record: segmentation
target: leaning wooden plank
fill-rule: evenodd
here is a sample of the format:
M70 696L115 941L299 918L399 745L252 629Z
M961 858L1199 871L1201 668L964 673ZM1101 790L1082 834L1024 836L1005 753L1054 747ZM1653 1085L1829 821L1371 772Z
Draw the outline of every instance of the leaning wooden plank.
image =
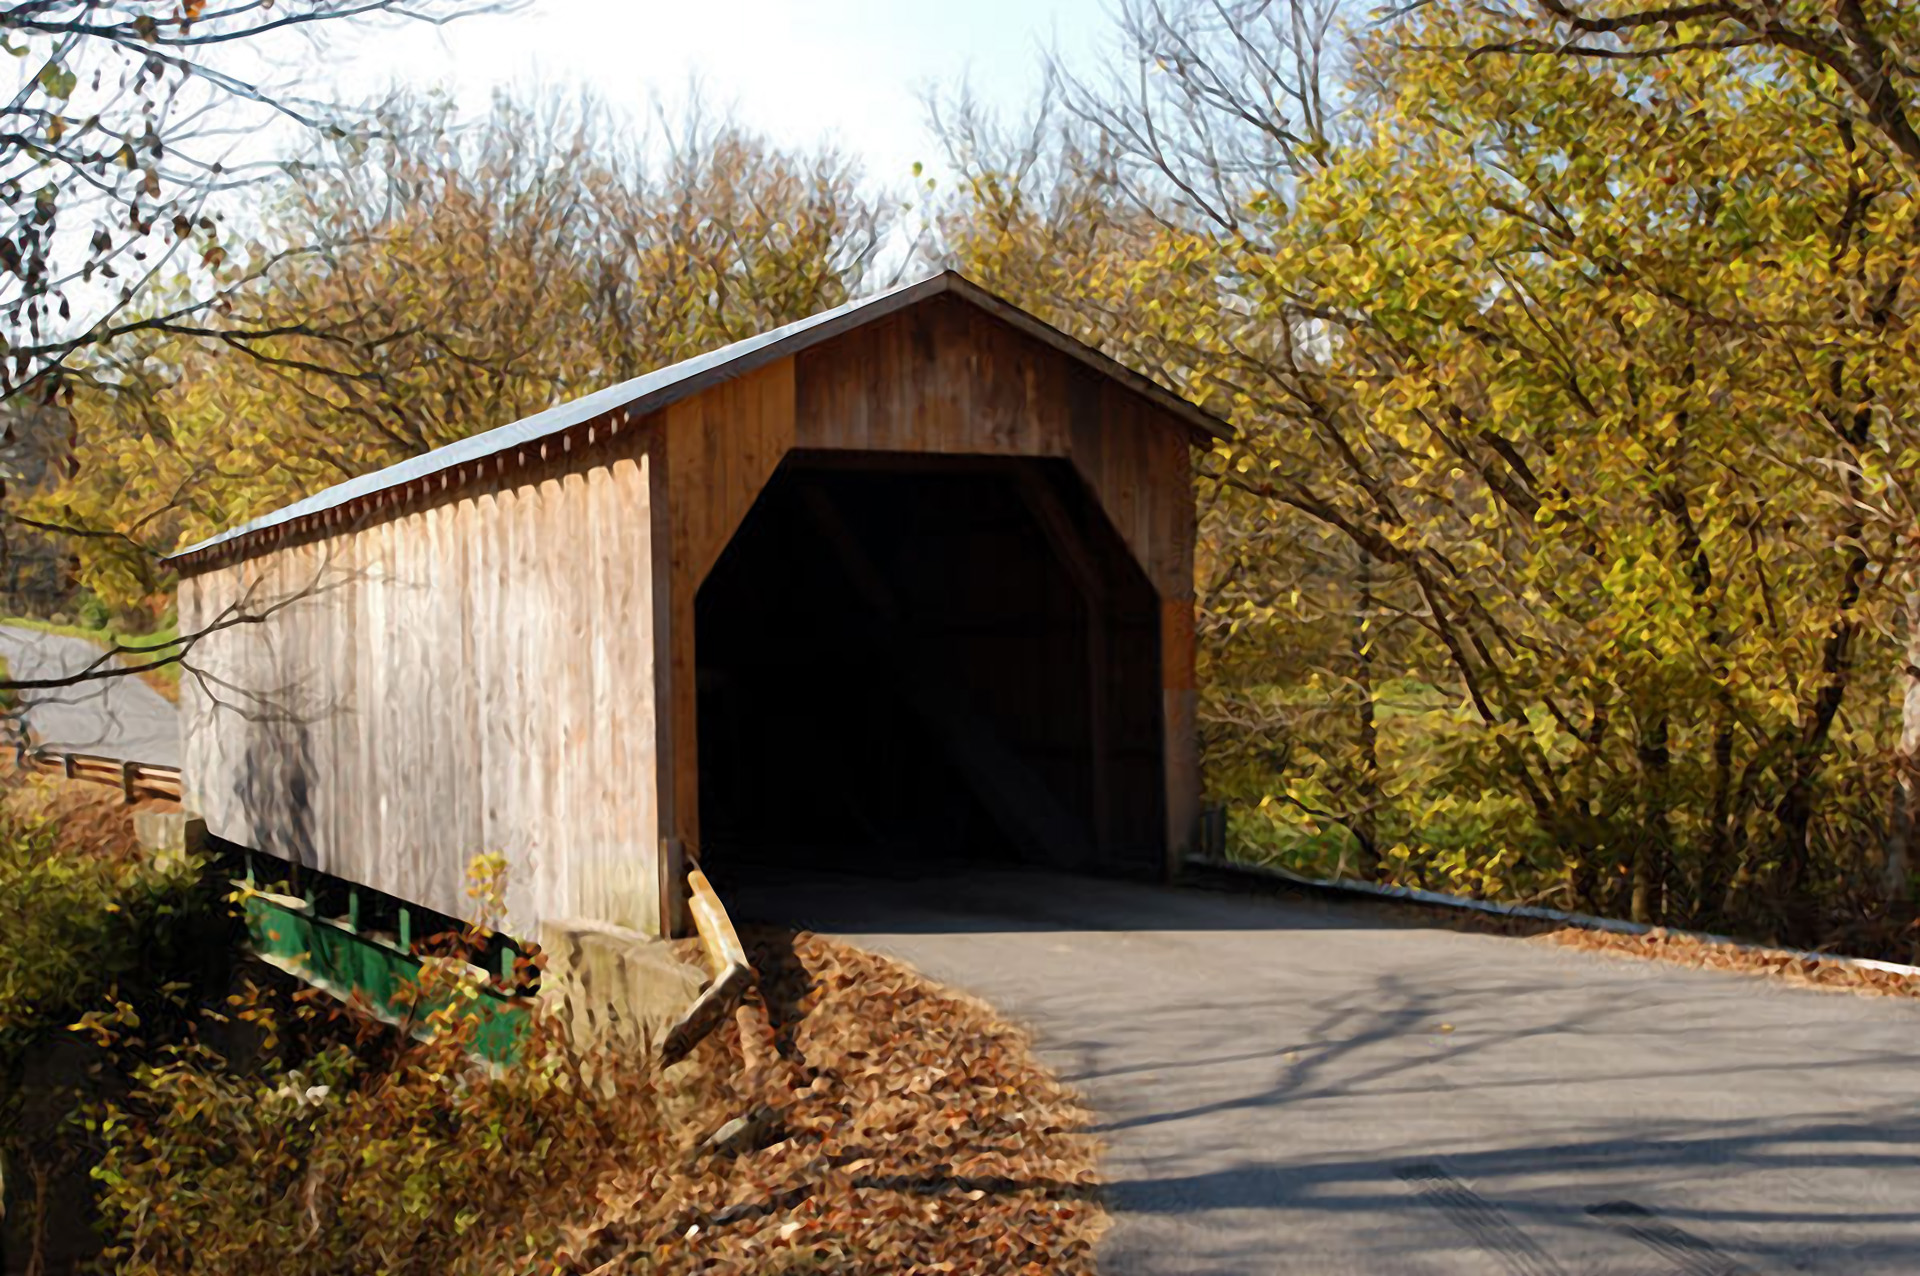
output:
M663 1064L670 1064L683 1058L732 1012L754 982L754 974L724 907L705 875L696 869L688 872L689 910L706 950L713 981L661 1043L660 1056Z
M707 950L710 967L717 975L731 965L748 965L744 950L723 905L708 880L700 870L694 869L687 874L689 893L688 906L698 932Z
M752 969L743 963L729 966L721 972L663 1039L659 1052L660 1062L665 1066L681 1061L726 1018L753 984Z

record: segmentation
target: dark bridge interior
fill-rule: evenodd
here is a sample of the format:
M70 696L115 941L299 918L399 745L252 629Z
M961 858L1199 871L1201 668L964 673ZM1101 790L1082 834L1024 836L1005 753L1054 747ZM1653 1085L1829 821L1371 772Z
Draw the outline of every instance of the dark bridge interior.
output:
M978 858L1150 876L1163 864L1165 833L1157 595L1070 465L1060 461L877 454L794 454L783 464L708 577L696 600L701 861L724 881L731 866L771 860L899 874Z

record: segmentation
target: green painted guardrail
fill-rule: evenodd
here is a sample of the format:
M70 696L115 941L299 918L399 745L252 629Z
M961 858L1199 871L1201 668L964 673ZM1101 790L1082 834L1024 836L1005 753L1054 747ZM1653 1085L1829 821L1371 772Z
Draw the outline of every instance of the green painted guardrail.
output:
M431 1036L431 1017L455 1004L455 998L442 994L422 996L417 993L424 961L412 952L406 913L401 914L402 933L397 944L377 935L359 932L350 918L347 924L318 916L307 900L260 890L245 881L236 883L253 954L344 1002L360 1005L389 1024L411 1027L417 1037ZM470 1051L492 1064L507 1065L517 1061L530 1023L527 1003L488 984L477 987L471 1001L461 997L457 1012L474 1020Z

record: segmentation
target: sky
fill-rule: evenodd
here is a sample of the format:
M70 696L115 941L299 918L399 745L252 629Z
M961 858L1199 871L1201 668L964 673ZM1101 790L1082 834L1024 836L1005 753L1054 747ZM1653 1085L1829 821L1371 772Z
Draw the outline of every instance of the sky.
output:
M610 104L645 114L656 99L675 104L697 78L710 105L733 106L739 121L788 145L832 142L863 160L868 178L889 185L908 183L916 161L938 172L938 150L926 125L925 92L967 84L983 102L1017 116L1039 87L1042 50L1055 48L1072 61L1092 55L1112 31L1111 0L699 0L670 4L647 0L537 0L516 15L471 17L442 28L384 25L341 41L329 52L323 72L343 96L364 96L396 83L447 88L465 108L476 109L500 86L589 87Z

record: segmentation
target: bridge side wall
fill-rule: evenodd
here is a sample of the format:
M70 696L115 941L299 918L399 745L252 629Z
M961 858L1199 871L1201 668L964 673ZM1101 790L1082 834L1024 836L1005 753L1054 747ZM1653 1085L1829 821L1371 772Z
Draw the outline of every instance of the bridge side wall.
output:
M474 914L466 873L475 856L497 852L508 865L505 930L531 938L543 921L587 917L652 932L662 916L656 766L651 428L608 447L515 469L431 506L188 577L180 585L183 632L249 614L268 618L215 631L194 648L182 688L185 799L216 835L459 917Z

